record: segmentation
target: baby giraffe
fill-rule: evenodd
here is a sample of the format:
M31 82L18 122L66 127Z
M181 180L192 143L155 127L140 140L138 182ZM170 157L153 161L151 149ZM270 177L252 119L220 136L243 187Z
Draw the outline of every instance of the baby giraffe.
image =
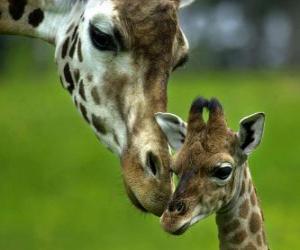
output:
M213 213L216 213L216 222L218 227L220 246L221 250L241 250L268 249L263 224L263 216L251 177L247 161L248 155L259 145L263 133L265 117L264 113L257 113L241 120L239 132L235 133L227 127L222 106L217 99L206 100L200 97L192 104L188 120L188 126L177 116L166 113L156 113L156 120L168 139L170 146L179 151L175 154L172 166L173 171L180 177L178 185L168 206L161 218L161 224L167 232L177 235L184 233L190 226ZM203 117L203 109L209 110L209 117L207 123Z

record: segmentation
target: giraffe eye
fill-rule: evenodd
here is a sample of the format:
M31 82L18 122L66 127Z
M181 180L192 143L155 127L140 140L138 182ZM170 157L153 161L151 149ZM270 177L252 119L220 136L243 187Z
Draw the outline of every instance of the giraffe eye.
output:
M232 172L232 167L231 165L226 163L227 164L223 164L220 166L215 168L215 169L213 173L213 177L215 177L221 180L225 180L228 179Z
M94 25L90 24L90 35L93 45L98 49L102 51L116 51L118 48L112 35L106 34L108 33L103 32L96 27Z

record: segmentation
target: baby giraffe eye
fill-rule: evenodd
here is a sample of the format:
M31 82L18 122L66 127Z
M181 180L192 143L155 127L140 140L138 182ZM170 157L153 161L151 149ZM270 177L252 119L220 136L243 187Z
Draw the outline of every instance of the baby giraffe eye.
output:
M231 174L232 172L232 168L231 164L227 163L225 163L220 166L215 168L215 169L213 173L213 177L215 177L222 180L226 180Z

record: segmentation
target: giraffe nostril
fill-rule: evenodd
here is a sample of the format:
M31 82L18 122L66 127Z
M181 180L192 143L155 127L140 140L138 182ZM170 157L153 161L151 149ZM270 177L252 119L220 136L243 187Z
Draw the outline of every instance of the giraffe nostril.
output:
M174 202L170 203L168 208L169 212L174 213L175 211L177 215L178 214L183 215L186 211L186 207L185 203L181 201L176 201L178 202Z
M186 208L185 204L182 202L177 202L175 206L176 210L177 213L182 214L185 212Z
M147 163L146 161L147 167L154 176L156 176L157 175L159 170L160 162L157 156L152 152L148 152L147 157Z

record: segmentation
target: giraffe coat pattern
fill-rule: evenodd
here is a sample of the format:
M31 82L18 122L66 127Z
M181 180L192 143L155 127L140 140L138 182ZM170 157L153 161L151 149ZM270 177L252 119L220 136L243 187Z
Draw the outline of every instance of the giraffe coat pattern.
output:
M178 24L179 0L157 0L151 1L139 0L54 0L0 0L0 34L12 34L28 36L42 39L55 46L55 57L62 86L69 92L76 107L101 142L120 158L122 175L128 196L137 207L157 215L161 214L171 194L173 186L169 171L170 159L167 142L154 118L154 112L164 112L167 107L167 83L170 74L175 67L187 58L188 44ZM155 165L150 167L149 162ZM153 156L155 161L150 160Z
M247 161L247 157L259 144L262 136L264 123L264 113L257 113L244 119L240 123L240 132L236 133L229 129L226 122L224 112L220 102L216 99L207 100L200 97L193 102L190 111L185 139L175 156L172 163L173 169L180 177L178 185L161 219L161 224L166 231L176 235L184 233L188 228L200 220L214 213L216 214L216 219L221 250L244 249L253 249L257 250L268 249L263 223L263 216L251 177ZM159 114L161 126L170 142L175 132L183 131L181 127L186 125L178 118L175 123L176 115L169 118L170 114ZM209 117L206 122L203 117L204 108L208 110ZM165 126L164 122L169 124Z

